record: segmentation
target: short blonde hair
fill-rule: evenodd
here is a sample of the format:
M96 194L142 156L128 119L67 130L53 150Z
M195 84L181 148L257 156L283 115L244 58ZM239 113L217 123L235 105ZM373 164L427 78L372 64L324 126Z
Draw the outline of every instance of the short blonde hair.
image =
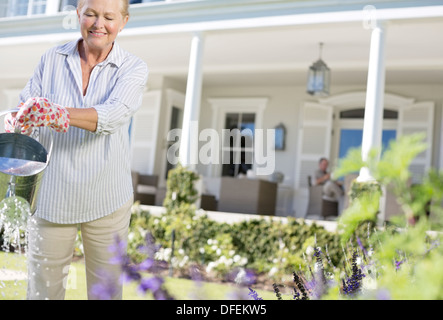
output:
M122 17L130 16L129 15L129 0L118 0L121 4L121 11ZM77 5L77 9L80 11L82 8L84 4L85 0L78 0Z

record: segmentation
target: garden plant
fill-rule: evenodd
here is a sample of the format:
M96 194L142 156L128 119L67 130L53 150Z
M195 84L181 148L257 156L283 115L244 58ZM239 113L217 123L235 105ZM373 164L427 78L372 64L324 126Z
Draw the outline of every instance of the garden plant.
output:
M302 220L288 218L285 223L263 218L230 224L213 221L203 212L195 208L194 203L197 193L194 187L198 175L180 166L169 172L167 196L164 205L167 211L161 215L153 215L136 205L133 209L127 253L120 249L118 241L114 249L116 253L116 263L121 264L128 280L137 281L142 292L151 291L156 299L170 299L174 296L163 288L161 270L168 269L183 276L231 281L243 287L245 296L251 299L261 299L255 289L264 277L271 285L269 289L274 290L276 299L306 300L311 299L443 299L443 249L441 245L443 218L442 206L443 194L443 173L430 170L420 185L410 185L411 175L409 168L412 160L426 148L421 135L403 136L391 144L378 161L375 150L367 162L362 162L360 149L352 150L335 171L336 177L357 171L364 166L370 168L375 182L361 184L356 182L352 185L350 206L337 221L337 232L329 232L314 223L309 225ZM387 188L391 188L404 212L387 223L379 224L380 200Z

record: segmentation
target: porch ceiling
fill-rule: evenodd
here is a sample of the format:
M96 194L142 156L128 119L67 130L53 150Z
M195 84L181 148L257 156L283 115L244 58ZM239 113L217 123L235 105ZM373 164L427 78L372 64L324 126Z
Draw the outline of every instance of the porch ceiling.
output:
M319 56L318 42L324 42L322 58L332 70L332 84L355 84L362 85L366 83L371 32L363 28L362 23L336 23L324 25L281 27L207 32L205 37L204 70L204 86L255 85L304 85L306 81L307 69ZM420 83L433 83L443 84L443 41L439 41L443 30L443 20L425 20L389 22L386 28L387 32L386 39L386 78L388 82L397 84ZM184 35L172 35L150 36L141 39L137 37L121 37L120 43L147 61L152 74L163 74L186 82L191 34Z
M366 81L371 31L364 28L362 23L348 22L339 23L229 30L206 31L204 61L204 86L305 85L307 68L318 58L318 42L324 42L322 58L332 70L332 85L364 85ZM440 37L443 32L443 21L439 19L429 19L399 20L388 22L386 26L386 77L388 83L395 84L421 83L426 84L443 84L443 42ZM151 75L163 75L186 83L191 37L191 33L173 33L137 35L125 34L124 30L118 40L121 46L146 61L150 69ZM28 78L37 64L42 53L50 47L63 41L49 39L30 45L19 44L0 47L0 80ZM77 38L79 33L73 33L70 38Z

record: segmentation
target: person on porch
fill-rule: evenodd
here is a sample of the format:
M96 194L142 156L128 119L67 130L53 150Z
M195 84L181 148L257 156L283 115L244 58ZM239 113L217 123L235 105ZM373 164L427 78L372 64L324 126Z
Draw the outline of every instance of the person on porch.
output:
M323 157L319 159L319 168L315 172L314 176L316 185L323 185L322 194L323 199L334 202L338 202L338 209L339 215L342 208L344 196L344 192L342 183L340 181L331 179L331 174L328 170L329 162L327 158Z

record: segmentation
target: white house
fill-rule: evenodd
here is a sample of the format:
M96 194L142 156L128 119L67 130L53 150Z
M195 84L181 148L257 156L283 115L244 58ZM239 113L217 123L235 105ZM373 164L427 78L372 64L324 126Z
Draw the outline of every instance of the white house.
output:
M308 195L307 176L312 174L320 157L329 157L332 167L348 147L360 143L364 132L369 138L369 146L378 143L377 132L383 132L383 140L418 131L425 132L429 148L417 158L411 168L416 182L430 166L443 171L443 1L350 0L346 1L234 0L193 0L147 1L131 1L129 22L117 40L122 47L140 57L149 65L150 73L142 107L135 116L132 128L133 154L132 166L135 171L160 176L160 186L164 186L169 163L166 154L175 141L168 141L167 134L171 129L182 128L180 156L185 163L209 141L203 138L197 146L191 125L198 123L197 133L210 128L220 133L235 126L256 129L272 129L282 124L286 129L285 149L275 151L275 170L285 175L278 188L277 215L303 217L306 212ZM16 105L18 94L28 80L44 51L53 46L80 37L72 0L1 0L0 11L0 111ZM331 71L329 96L316 97L306 92L308 68L319 58L319 43L323 43L322 58ZM207 191L217 195L219 177L228 173L229 165L198 161L194 168L205 177ZM368 108L384 108L384 121L363 119ZM219 155L233 151L229 146L220 141ZM252 147L241 149L252 157L255 151ZM369 137L367 128L375 131L374 138Z

